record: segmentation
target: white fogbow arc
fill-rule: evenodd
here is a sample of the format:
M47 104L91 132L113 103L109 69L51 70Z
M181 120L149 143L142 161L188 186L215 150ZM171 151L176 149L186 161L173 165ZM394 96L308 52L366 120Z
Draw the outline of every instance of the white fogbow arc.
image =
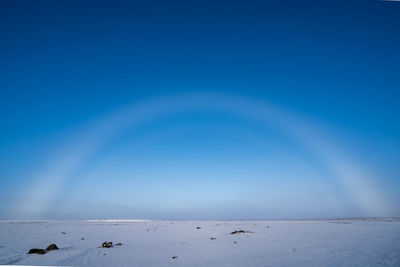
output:
M284 134L300 143L321 160L344 190L347 195L351 197L359 211L367 216L371 216L390 213L391 211L377 187L361 169L353 163L350 157L339 150L338 145L330 140L327 134L316 124L294 113L274 105L239 96L227 94L203 93L191 93L189 94L180 94L154 98L125 106L102 116L88 123L78 131L66 143L66 147L46 163L42 170L32 179L33 183L21 198L17 214L22 215L38 216L48 208L54 198L62 189L64 184L72 177L74 172L92 155L100 148L128 128L166 115L189 110L212 110L231 113L250 118L277 128Z

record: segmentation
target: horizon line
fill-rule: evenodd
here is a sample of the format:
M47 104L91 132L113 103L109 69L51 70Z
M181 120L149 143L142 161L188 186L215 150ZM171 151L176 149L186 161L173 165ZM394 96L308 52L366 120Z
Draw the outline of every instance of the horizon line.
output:
M0 222L10 222L30 223L62 222L105 222L114 223L118 222L122 223L127 222L154 222L173 221L177 222L184 221L202 221L206 222L219 221L278 221L326 221L349 220L370 220L374 221L385 220L400 220L400 217L337 217L331 218L300 218L288 219L290 218L275 219L269 218L271 219L53 219L26 219L16 220L0 219Z

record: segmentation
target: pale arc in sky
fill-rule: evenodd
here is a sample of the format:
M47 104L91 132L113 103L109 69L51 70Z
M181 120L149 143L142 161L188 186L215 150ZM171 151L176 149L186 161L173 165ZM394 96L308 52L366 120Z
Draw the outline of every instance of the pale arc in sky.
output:
M148 99L125 106L101 116L89 122L66 140L62 140L64 146L59 152L46 162L40 172L35 175L17 203L16 215L41 216L51 204L55 196L63 191L63 186L72 178L75 171L92 155L99 149L125 130L134 125L138 126L142 123L148 121L177 112L192 110L212 110L230 113L249 118L255 119L261 123L265 123L279 129L282 133L300 143L321 160L343 189L344 194L352 200L359 211L366 216L379 216L391 214L393 209L387 204L384 197L379 188L352 159L350 155L340 150L340 145L333 141L329 133L324 132L322 126L298 114L272 104L236 95L215 93L184 93Z

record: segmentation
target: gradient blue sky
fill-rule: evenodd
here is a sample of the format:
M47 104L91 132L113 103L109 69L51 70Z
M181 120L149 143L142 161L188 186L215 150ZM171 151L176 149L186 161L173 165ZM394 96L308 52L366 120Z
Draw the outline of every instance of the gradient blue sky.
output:
M73 1L2 1L0 6L0 219L148 218L153 219L250 219L373 216L400 216L400 3L378 1ZM363 191L363 211L355 204L351 192L367 179L379 191L380 204L375 203L375 197ZM194 108L184 106L198 94L209 104ZM276 110L276 119L258 119L269 110ZM357 168L357 179L346 185L347 175L352 175ZM323 141L309 144L313 134ZM123 119L136 111L135 119ZM255 116L250 109L255 106L258 110Z

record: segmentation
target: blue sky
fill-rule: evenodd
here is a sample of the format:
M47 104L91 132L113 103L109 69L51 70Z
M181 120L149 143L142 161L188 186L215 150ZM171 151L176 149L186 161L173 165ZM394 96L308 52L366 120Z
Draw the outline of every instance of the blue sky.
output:
M363 216L400 216L400 110L398 102L400 95L400 3L375 1L198 1L34 1L1 1L0 13L0 219L148 218L153 219L252 219ZM277 115L266 118L262 117L270 112Z

